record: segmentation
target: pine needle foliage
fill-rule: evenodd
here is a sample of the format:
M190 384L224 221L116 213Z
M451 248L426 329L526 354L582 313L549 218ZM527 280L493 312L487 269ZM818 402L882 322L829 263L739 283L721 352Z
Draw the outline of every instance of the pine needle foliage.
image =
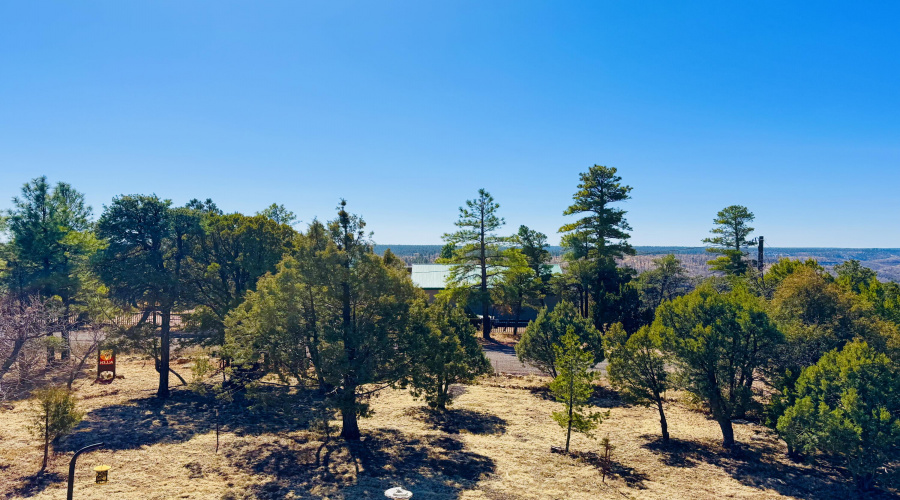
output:
M778 420L777 428L780 434L798 450L808 453L819 451L841 458L852 475L859 489L866 490L872 487L878 475L888 464L900 460L900 370L883 354L878 353L865 343L857 341L846 345L841 351L835 350L825 354L819 362L803 371L796 384L796 401Z
M567 332L561 339L561 343L554 346L556 353L556 370L558 374L550 385L551 392L559 403L564 405L563 410L551 413L553 418L561 427L566 428L566 438L565 453L569 452L572 431L591 436L594 430L610 412L590 412L585 410L593 393L596 376L590 369L594 366L592 353L586 350L575 333L574 328L570 326Z
M581 316L573 304L567 301L561 301L551 310L545 307L541 309L536 319L529 324L515 348L518 359L524 363L530 364L538 368L543 372L555 377L558 375L558 358L557 347L566 333L571 330L580 343L586 344L586 350L592 357L592 365L603 361L604 355L601 335L589 319Z
M770 358L775 346L783 340L782 334L770 320L760 300L742 288L728 293L721 293L709 286L703 286L689 294L664 303L657 311L653 327L659 331L666 352L672 356L686 389L705 402L722 431L724 447L734 447L734 436L731 420L744 414L752 404L752 386L757 372Z
M415 360L412 364L409 382L413 396L424 398L430 407L439 411L445 411L451 400L450 388L454 384L470 383L478 376L492 372L491 366L475 337L475 329L462 309L445 300L439 300L429 306L423 301L419 301L410 309L411 323L416 325L411 342L411 349L415 354Z
M500 206L486 190L480 189L476 198L467 201L465 206L459 208L459 217L455 224L459 229L452 233L447 233L442 236L446 244L442 251L442 257L438 262L452 265L448 281L448 292L455 300L476 302L480 304L482 315L482 332L485 339L490 338L491 322L489 314L492 300L491 292L501 282L503 272L510 266L510 260L514 238L497 235L496 231L505 225L505 220L497 215Z
M44 450L41 472L47 468L50 444L73 430L84 417L84 412L77 410L75 396L68 390L61 387L52 387L39 390L34 393L33 404L31 411L31 422L30 429L35 436L42 439Z
M586 258L593 261L600 260L608 261L628 255L633 255L635 251L627 241L630 237L631 228L625 218L626 211L611 205L628 200L631 187L621 183L621 177L617 175L617 168L595 165L586 172L581 174L577 192L573 196L574 203L564 211L564 215L582 215L579 220L562 226L559 231L569 237L576 237L585 247Z
M657 331L645 326L629 337L620 323L616 323L604 334L604 347L609 360L607 375L612 386L630 403L650 407L656 407L659 413L663 441L668 443L669 437L668 428L663 405L665 392L670 386L668 374L665 369L665 357L662 351L662 341Z
M708 262L712 270L723 272L728 275L739 276L745 274L749 268L748 263L744 258L746 254L744 247L756 244L756 240L748 239L754 228L749 226L755 218L754 214L745 207L740 205L733 205L720 210L714 220L715 226L710 232L714 235L702 241L709 245L707 252L721 255Z
M584 303L585 312L591 314L594 324L598 328L621 321L625 322L627 314L624 310L628 308L628 294L623 292L623 288L633 278L633 270L618 267L616 260L628 255L634 255L635 251L629 242L631 228L625 217L626 211L614 205L628 200L631 187L623 183L615 168L595 164L587 172L581 173L577 191L573 196L573 203L562 214L579 216L576 221L563 225L558 231L563 234L561 242L566 251L565 259L569 262L568 268L576 275L593 303L589 309Z

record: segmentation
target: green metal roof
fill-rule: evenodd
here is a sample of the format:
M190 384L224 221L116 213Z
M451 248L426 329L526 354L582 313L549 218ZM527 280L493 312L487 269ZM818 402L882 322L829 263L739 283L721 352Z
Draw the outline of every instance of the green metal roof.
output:
M451 265L443 264L411 264L411 277L413 282L419 287L425 289L442 289L446 288L446 281L450 274ZM560 274L562 271L560 266L555 264L551 266L551 274ZM473 277L473 280L477 278Z

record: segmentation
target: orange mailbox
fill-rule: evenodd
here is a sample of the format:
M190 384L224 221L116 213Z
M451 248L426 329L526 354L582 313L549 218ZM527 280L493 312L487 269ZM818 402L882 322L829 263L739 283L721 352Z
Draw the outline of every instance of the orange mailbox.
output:
M100 349L98 352L98 370L97 381L104 383L110 383L115 379L116 371L116 361L114 349Z

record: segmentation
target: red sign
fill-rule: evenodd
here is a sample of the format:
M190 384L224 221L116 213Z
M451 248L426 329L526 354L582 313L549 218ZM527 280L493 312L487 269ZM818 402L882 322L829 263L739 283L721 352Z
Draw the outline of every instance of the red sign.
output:
M115 379L116 367L115 351L112 349L101 349L98 353L98 372L97 381L104 383L110 383Z

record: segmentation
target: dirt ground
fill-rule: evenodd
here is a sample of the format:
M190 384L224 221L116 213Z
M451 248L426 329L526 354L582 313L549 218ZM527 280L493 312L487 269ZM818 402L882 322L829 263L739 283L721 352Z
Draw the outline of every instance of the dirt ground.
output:
M163 404L154 397L156 376L151 363L133 358L120 360L117 372L125 377L109 385L93 385L84 379L76 383L81 408L88 413L75 432L56 446L57 452L45 475L36 476L42 454L38 443L26 430L28 402L17 402L0 413L0 498L65 499L67 464L74 449L103 440L105 447L80 457L75 480L75 499L344 499L383 498L384 489L400 485L412 491L417 499L687 499L756 498L842 499L850 496L842 471L823 464L796 464L786 459L783 444L768 429L751 423L734 425L736 437L742 445L739 451L729 455L719 445L720 434L716 423L674 399L666 408L673 442L666 448L660 443L656 411L622 404L611 390L599 387L594 404L610 411L595 438L609 437L614 446L611 476L602 482L598 464L599 440L574 435L571 456L550 452L551 446L563 446L565 435L549 415L560 406L549 397L544 377L490 377L473 386L461 387L449 414L436 416L402 390L384 390L371 400L373 416L362 420L363 441L350 445L335 437L341 425L311 392L265 386L248 399L225 404L173 384L173 396ZM111 466L108 485L94 485L92 468L103 463ZM215 416L218 407L222 427L218 454L216 450ZM894 498L888 491L872 498ZM175 368L189 376L187 365Z

